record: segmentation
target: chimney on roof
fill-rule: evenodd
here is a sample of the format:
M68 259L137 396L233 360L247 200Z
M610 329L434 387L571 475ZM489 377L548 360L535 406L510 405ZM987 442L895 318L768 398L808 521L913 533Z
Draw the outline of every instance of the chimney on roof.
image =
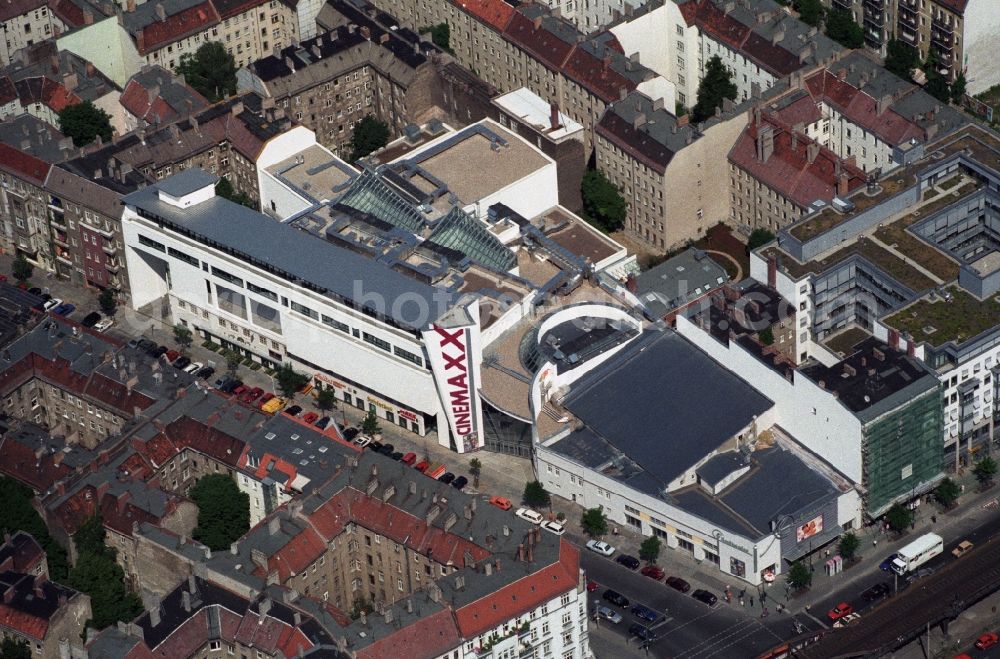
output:
M784 40L785 36L785 31L783 25L782 27L775 29L772 35L771 42L773 46L780 42Z
M559 106L554 102L550 102L550 129L553 131L557 130L560 126L559 110Z
M280 529L280 518L276 515L271 517L268 521L268 535L275 535Z
M129 13L135 12L136 4L135 0L127 0L126 11Z
M845 198L849 191L849 178L847 172L841 172L837 179L837 197Z
M609 70L611 62L611 55L605 55L602 59L602 74L607 74Z
M84 9L83 14L83 21L85 25L89 25L93 23L94 19L93 13L89 10Z
M791 132L790 145L791 150L793 153L797 152L798 144L798 134L794 129Z
M523 562L525 554L525 548L523 542L517 546L517 553L516 557L518 562Z
M157 2L154 8L154 11L158 21L162 22L166 20L166 12L161 2Z
M634 129L638 129L638 128L646 123L646 117L644 113L640 112L634 116L632 123Z
M773 153L774 145L774 140L773 129L771 125L765 124L759 128L756 143L757 159L766 163Z
M320 59L322 56L319 46L315 43L310 47L310 51L316 59Z
M359 30L362 36L366 39L371 40L371 32L369 26L360 26Z
M533 22L533 26L535 30L537 30L541 28L542 16L539 15L534 18Z
M884 94L878 99L876 111L878 116L880 116L889 108L892 103L893 99L891 94Z
M820 151L820 145L814 142L810 142L807 146L807 161L810 165L815 161Z
M244 112L244 106L242 101L237 101L232 105L231 110L231 114L234 116L238 116Z
M187 613L191 613L191 593L186 590L182 591L182 606Z
M285 65L293 72L295 72L295 65L294 61L291 57L286 55L284 58Z
M387 43L390 39L390 37L388 33L383 33L379 38L379 44L383 44Z

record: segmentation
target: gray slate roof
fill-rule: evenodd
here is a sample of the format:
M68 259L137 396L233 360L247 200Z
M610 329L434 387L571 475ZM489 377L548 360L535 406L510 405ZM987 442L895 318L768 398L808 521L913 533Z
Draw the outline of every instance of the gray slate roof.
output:
M693 299L724 284L729 279L725 269L699 250L691 248L640 274L637 280L636 295L647 307L655 317L661 318Z

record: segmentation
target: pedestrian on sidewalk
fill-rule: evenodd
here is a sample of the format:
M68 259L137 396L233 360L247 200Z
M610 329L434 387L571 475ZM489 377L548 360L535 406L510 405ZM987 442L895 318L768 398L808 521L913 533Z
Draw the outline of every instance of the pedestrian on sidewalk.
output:
M937 518L936 519L936 514L935 514L931 516L932 522L932 523L936 524Z
M754 604L754 597L751 595L749 599L750 607L753 608Z
M873 547L876 547L877 545L877 539L875 539L873 538L872 544L873 542Z
M743 597L740 597L739 600L740 606L745 608L745 601Z

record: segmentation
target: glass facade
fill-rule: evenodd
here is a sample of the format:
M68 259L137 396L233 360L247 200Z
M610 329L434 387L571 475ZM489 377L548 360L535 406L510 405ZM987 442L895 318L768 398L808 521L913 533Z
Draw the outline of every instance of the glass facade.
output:
M532 456L532 438L531 425L498 410L486 402L482 400L485 443L485 449L489 451L529 458Z

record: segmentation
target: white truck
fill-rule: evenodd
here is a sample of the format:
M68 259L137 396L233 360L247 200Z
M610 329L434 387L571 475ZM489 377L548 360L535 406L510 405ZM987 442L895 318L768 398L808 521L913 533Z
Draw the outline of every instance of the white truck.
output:
M894 572L901 576L916 569L934 557L942 553L943 549L943 539L939 535L932 533L927 533L904 547L900 550L892 561L891 566Z

